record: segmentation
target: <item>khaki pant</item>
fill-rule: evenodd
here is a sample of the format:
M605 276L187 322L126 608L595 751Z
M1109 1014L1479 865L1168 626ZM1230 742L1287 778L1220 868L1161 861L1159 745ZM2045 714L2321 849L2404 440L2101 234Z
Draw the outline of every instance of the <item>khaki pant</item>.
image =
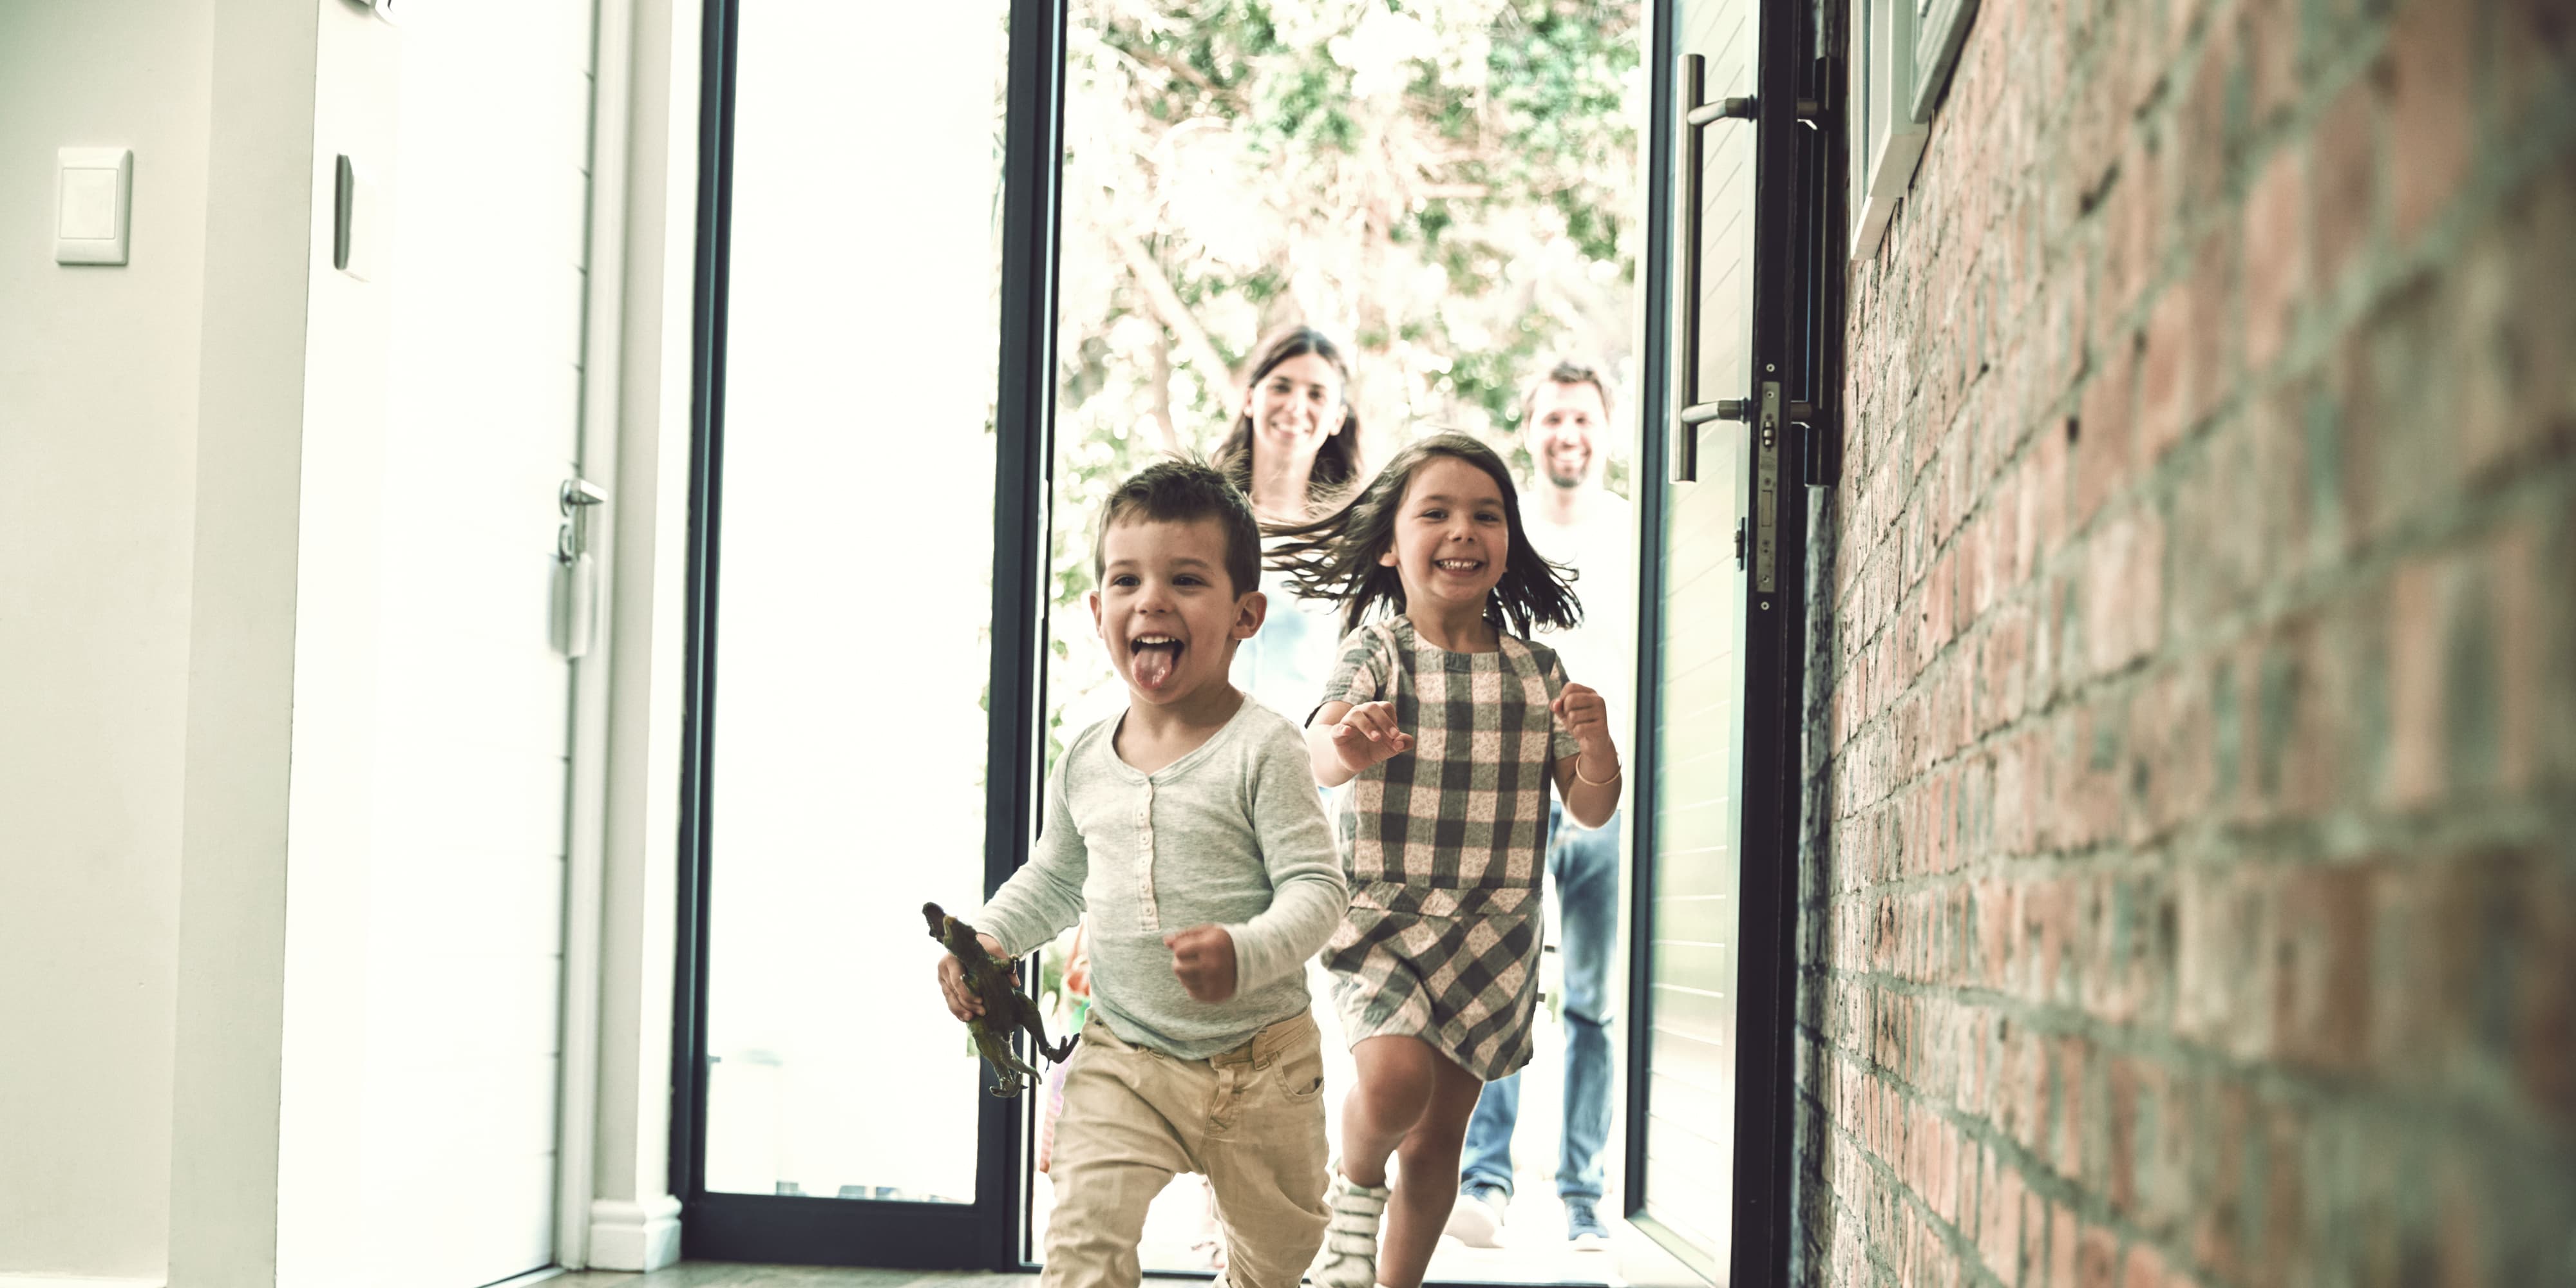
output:
M1206 1174L1226 1236L1229 1279L1234 1288L1295 1288L1320 1246L1328 1216L1325 1198L1328 1158L1320 1031L1308 1013L1267 1026L1245 1045L1205 1061L1185 1060L1123 1042L1096 1018L1089 1022L1067 1070L1049 1175L1057 1195L1047 1234L1041 1288L1136 1288L1141 1279L1138 1245L1151 1202L1177 1172Z

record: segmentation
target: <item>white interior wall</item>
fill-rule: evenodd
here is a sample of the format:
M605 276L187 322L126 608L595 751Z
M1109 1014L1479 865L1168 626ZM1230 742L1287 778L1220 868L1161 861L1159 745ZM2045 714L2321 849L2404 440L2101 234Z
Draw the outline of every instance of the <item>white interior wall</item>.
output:
M315 273L314 232L331 187L317 182L314 123L318 30L323 3L214 0L198 452L171 1125L169 1270L175 1288L270 1288L278 1282L287 905L288 790L295 686L299 535L309 288Z
M333 1124L346 1122L355 1086L333 1049L332 961L347 930L326 852L364 840L328 803L332 772L319 753L363 738L332 696L353 691L357 624L330 597L366 585L363 560L306 558L364 499L330 492L363 471L366 317L327 266L327 163L370 114L325 113L317 146L317 95L345 100L369 60L362 14L335 0L0 0L0 731L0 1020L0 1283L76 1278L206 1288L276 1284L327 1273ZM697 0L633 0L625 144L625 266L610 326L615 392L593 406L617 426L609 624L597 665L609 674L604 874L598 910L596 1165L567 1188L587 1194L592 1263L643 1268L677 1256L676 1210L666 1178L698 58ZM55 148L91 144L136 148L133 262L125 268L62 269L49 259Z
M0 1021L0 1271L156 1281L162 1276L169 1217L172 1055L207 161L212 0L0 0L0 732ZM51 256L56 153L61 146L118 146L134 150L130 260L124 267L55 265Z

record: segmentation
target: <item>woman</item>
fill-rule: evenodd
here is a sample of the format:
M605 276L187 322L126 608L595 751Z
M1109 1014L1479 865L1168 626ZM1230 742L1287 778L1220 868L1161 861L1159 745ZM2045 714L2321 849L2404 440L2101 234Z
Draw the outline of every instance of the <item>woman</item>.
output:
M1350 367L1340 347L1319 330L1298 324L1272 333L1255 351L1237 420L1215 454L1214 465L1245 491L1264 526L1297 526L1329 512L1362 482L1358 448L1360 426L1348 402ZM1295 599L1283 584L1273 586L1270 615L1259 634L1239 648L1232 675L1237 686L1302 727L1316 702L1339 635L1328 603Z
M1319 330L1299 324L1271 333L1256 351L1236 423L1216 452L1215 465L1247 493L1264 524L1299 524L1326 511L1359 482L1358 423L1347 402L1350 367L1340 348Z

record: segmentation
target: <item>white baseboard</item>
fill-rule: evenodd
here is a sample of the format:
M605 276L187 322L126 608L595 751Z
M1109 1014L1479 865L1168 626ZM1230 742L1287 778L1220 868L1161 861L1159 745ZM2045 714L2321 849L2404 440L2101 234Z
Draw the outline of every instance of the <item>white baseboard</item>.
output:
M591 1268L607 1270L648 1271L661 1269L677 1262L680 1254L680 1201L665 1194L639 1202L601 1198L592 1202L588 1261Z
M166 1288L166 1278L89 1277L42 1275L0 1271L0 1288Z

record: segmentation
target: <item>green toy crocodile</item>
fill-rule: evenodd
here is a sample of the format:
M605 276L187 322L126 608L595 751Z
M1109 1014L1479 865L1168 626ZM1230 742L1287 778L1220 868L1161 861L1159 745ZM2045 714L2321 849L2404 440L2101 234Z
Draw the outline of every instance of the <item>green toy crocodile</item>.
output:
M1060 1046L1050 1048L1038 1006L1014 986L1011 963L987 954L974 927L945 914L935 901L922 906L931 936L962 963L967 991L983 1002L983 1014L966 1021L975 1048L994 1069L999 1079L992 1093L999 1097L1016 1096L1022 1088L1022 1079L1038 1080L1038 1070L1018 1059L1010 1047L1011 1035L1026 1028L1040 1053L1055 1065L1065 1063L1079 1038L1069 1034Z

